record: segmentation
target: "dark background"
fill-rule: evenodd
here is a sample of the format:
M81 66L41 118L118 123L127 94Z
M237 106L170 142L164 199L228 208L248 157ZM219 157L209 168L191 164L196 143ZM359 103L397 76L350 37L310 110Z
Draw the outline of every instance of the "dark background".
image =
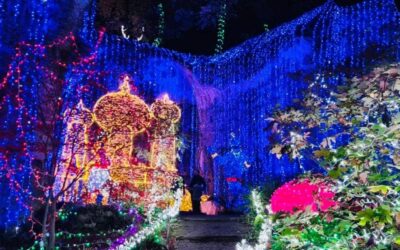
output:
M128 28L127 32L132 40L143 35L142 41L152 42L158 37L162 38L161 47L194 54L214 54L216 45L218 32L217 23L223 4L226 4L226 20L224 50L231 48L254 36L261 34L266 30L265 25L272 29L284 23L294 19L326 2L328 0L168 0L98 0L98 7L97 26L106 27L107 31L121 36L121 24ZM160 12L158 6L162 2L165 23L162 36L160 34L158 26L160 22ZM339 5L350 5L363 0L334 0Z

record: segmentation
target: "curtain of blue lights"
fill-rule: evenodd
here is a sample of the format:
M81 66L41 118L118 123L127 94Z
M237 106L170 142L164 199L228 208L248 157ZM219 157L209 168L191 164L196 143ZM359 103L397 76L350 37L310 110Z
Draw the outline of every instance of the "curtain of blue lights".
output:
M267 119L277 107L282 108L290 106L295 99L301 99L302 91L317 73L325 75L319 81L331 88L343 82L344 78L356 72L364 71L384 60L395 61L399 59L399 13L393 0L366 0L348 7L339 7L331 0L316 9L285 25L247 41L240 45L221 54L209 57L188 55L111 35L106 33L101 37L94 27L95 15L95 4L82 3L78 6L72 1L33 1L16 0L11 3L0 0L0 73L2 77L19 63L13 57L15 46L22 40L37 44L47 44L71 29L63 24L63 17L82 17L82 22L75 25L73 31L87 60L68 65L64 77L68 84L64 92L65 105L74 105L82 98L87 107L92 108L95 101L107 91L116 90L118 76L122 73L132 74L139 93L149 104L162 93L166 92L181 106L183 113L181 135L187 148L182 155L179 170L182 175L191 176L196 168L200 169L209 183L209 190L225 201L228 208L237 209L246 201L243 197L251 186L265 185L273 181L284 182L305 171L318 171L317 165L304 164L304 168L286 158L279 160L268 154L268 135L265 131ZM0 187L0 227L9 227L24 219L29 212L25 204L29 202L29 195L16 190L10 183L19 182L26 190L30 190L30 162L35 152L29 148L29 142L35 140L34 125L26 122L12 101L5 98L1 104L6 107L1 114L1 132L6 133L17 123L24 127L16 132L19 141L28 143L27 156L22 157L16 153L1 151L2 163L7 168L2 168ZM46 51L27 49L25 53L30 53L20 73L23 86L15 86L12 76L1 90L4 94L9 89L18 87L29 115L35 116L35 104L44 75L40 74L38 64L44 65L51 62L42 58ZM17 141L0 140L1 149L10 148ZM17 167L21 170L10 179L5 177L7 173L16 172ZM81 91L90 82L96 82L97 88L93 85Z

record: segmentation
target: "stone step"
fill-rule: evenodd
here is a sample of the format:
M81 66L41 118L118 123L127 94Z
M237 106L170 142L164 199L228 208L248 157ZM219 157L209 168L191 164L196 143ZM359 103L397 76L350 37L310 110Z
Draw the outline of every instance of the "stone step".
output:
M235 235L228 236L230 235L226 236L206 236L188 237L176 237L177 240L184 240L197 243L212 242L235 242L235 243L241 240L242 238L241 236Z
M236 244L236 242L201 242L181 241L177 241L175 250L235 250Z
M178 219L185 221L203 221L210 222L217 221L215 222L224 221L235 221L242 222L243 220L243 216L237 215L234 216L230 215L222 215L214 216L196 215L182 215L178 217L180 218Z
M237 243L241 241L243 237L249 232L249 226L244 223L244 218L237 215L221 215L215 216L193 215L180 215L177 222L173 227L174 234L176 238L176 250L204 250L218 250L229 249L234 250Z

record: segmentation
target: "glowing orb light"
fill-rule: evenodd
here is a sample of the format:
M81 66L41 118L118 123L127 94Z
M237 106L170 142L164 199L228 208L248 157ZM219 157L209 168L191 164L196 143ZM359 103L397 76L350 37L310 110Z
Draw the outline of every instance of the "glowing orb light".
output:
M128 80L126 80L119 86L119 92L109 93L100 98L96 103L94 107L94 113L96 121L100 127L107 131L120 130L127 128L133 133L136 134L144 131L150 124L150 111L146 103L136 95L132 95Z

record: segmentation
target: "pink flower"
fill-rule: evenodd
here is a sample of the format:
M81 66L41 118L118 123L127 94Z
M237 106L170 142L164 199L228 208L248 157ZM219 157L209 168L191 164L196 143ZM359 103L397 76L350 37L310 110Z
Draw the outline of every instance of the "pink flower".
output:
M304 211L308 208L314 212L322 211L324 212L333 207L337 204L334 198L335 194L331 191L327 185L321 181L317 183L311 183L309 179L299 181L293 181L286 183L282 186L277 189L273 194L271 198L271 207L273 212L282 212L293 213L299 210Z

